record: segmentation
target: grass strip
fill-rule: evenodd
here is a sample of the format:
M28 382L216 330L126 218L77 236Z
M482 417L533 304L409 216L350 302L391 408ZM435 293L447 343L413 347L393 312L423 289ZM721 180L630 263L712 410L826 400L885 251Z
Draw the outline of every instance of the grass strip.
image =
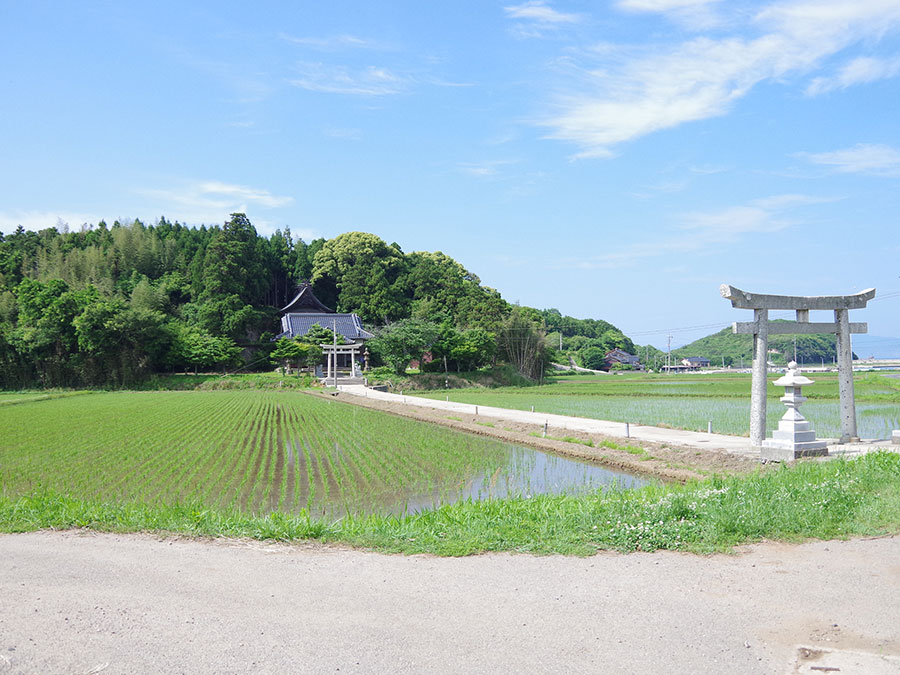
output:
M455 556L495 551L589 555L601 549L627 552L666 549L706 553L764 539L794 541L880 535L900 533L900 453L876 452L854 460L837 459L826 462L804 462L748 477L718 477L682 486L651 486L639 490L606 492L574 497L545 495L478 502L466 501L420 513L401 516L352 515L333 522L276 512L258 517L236 511L214 510L190 503L167 506L74 499L49 490L39 490L23 496L0 495L0 532L79 528L121 532L147 531L209 536L245 537L282 541L316 539L391 552Z

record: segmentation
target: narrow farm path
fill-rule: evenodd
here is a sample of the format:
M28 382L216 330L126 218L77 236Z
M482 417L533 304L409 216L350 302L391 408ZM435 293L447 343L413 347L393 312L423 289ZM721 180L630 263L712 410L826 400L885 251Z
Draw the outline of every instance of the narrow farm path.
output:
M394 556L318 545L282 545L230 540L160 539L150 535L118 535L71 531L0 535L0 673L650 673L755 673L844 672L889 673L900 672L900 537L787 545L768 543L745 548L736 555L701 556L666 552L623 555L603 553L587 558L498 554L446 559L424 556Z

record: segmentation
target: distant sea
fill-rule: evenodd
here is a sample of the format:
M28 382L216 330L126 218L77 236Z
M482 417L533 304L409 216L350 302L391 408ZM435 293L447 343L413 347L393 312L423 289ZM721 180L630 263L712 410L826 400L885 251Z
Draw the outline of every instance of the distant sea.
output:
M896 337L892 337L863 334L853 335L851 339L853 351L861 359L871 358L882 359L891 359L900 358L900 338Z

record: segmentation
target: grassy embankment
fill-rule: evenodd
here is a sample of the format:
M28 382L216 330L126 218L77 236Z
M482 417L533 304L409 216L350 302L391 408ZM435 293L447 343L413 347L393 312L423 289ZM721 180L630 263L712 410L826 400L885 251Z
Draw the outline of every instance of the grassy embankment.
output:
M507 551L588 555L601 549L627 551L666 549L699 552L716 551L764 539L793 541L900 533L900 454L874 453L853 461L807 462L747 478L717 478L686 486L655 486L633 491L572 497L542 496L483 502L462 502L419 514L398 517L358 516L330 522L311 519L307 514L251 516L234 511L217 511L189 503L165 506L77 499L42 490L20 497L0 497L0 532L18 532L49 528L83 528L120 532L148 531L207 536L247 537L283 541L314 539L392 552L464 555L490 551Z

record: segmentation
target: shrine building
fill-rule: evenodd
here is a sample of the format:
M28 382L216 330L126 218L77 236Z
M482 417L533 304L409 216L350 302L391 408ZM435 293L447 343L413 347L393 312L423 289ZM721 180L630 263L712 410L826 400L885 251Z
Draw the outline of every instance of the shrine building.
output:
M364 329L359 316L354 313L337 313L325 305L315 297L310 283L304 283L299 286L297 295L282 310L282 332L275 339L305 336L315 324L332 331L343 340L343 344L348 346L355 345L362 349L365 342L375 336ZM350 367L353 360L350 353L337 353L337 367L342 368Z

